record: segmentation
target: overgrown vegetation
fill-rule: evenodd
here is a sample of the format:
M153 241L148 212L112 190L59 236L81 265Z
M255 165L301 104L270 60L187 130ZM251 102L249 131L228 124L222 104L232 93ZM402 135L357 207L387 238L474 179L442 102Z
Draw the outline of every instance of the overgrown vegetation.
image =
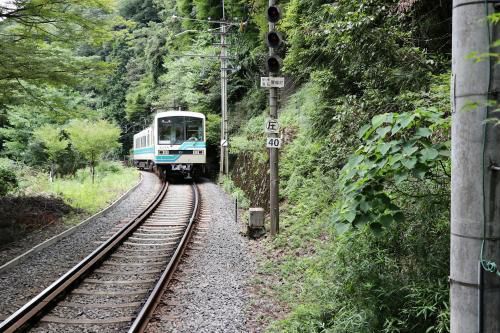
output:
M451 7L430 1L338 1L333 4L319 1L292 1L285 5L285 18L280 28L287 33L288 48L285 61L286 70L295 84L303 84L283 104L280 117L285 143L281 158L282 229L280 236L267 245L284 256L272 259L270 274L278 275L283 283L271 293L292 308L290 315L268 328L272 332L447 332L449 328L448 290L449 234L449 57ZM233 148L240 156L251 153L256 159L266 155L262 146L256 148L255 141L263 141L261 126L265 115L247 123L234 140ZM241 167L234 174L249 174L250 170ZM245 183L240 184L249 194L254 190Z
M282 285L272 293L290 306L291 314L268 329L277 332L448 332L448 312L449 154L449 80L451 33L451 1L416 0L282 0L284 19L277 25L288 43L279 51L285 58L285 74L289 83L281 94L280 119L284 141L281 157L282 228L280 236L267 243L282 256L270 259L268 274L277 274ZM78 178L91 158L71 143L71 118L94 123L104 119L121 127L121 155L129 151L132 135L148 124L155 109L181 108L206 113L210 156L215 162L219 138L220 82L214 35L208 30L219 28L207 20L221 18L221 1L175 0L121 0L115 9L105 0L67 1L68 10L61 10L59 1L39 0L41 7L31 7L32 1L19 2L28 7L27 14L54 19L57 23L48 36L45 23L30 20L30 27L6 16L0 26L6 51L0 57L10 70L0 69L0 125L0 152L13 160ZM258 86L259 76L267 76L263 65L267 50L261 38L268 28L264 13L268 1L226 0L226 16L242 23L232 27L229 90L232 177L225 181L226 187L249 200L249 205L267 206L267 153L264 147L263 123L266 116L266 92ZM83 26L90 32L82 36ZM26 37L27 30L37 33Z

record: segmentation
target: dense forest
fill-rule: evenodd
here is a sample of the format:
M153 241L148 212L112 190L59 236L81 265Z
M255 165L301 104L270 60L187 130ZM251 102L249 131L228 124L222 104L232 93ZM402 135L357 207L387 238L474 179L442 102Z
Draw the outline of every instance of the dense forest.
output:
M280 152L281 204L282 223L280 236L266 241L271 254L261 266L264 285L286 314L269 324L270 332L449 332L449 296L447 278L449 269L450 127L449 89L451 49L451 2L430 0L279 0L284 16L277 27L287 41L280 51L284 61L285 89L280 90L279 115L284 145ZM214 155L218 152L220 113L220 69L217 25L209 21L222 18L222 3L217 0L66 0L17 0L13 6L0 7L0 195L15 192L24 175L17 173L19 164L63 178L90 164L93 171L98 159L122 159L130 153L132 135L148 125L156 110L176 108L204 113L207 117L208 142ZM234 23L229 30L230 75L228 89L231 173L224 182L248 205L268 207L268 161L263 124L267 114L267 91L259 86L260 76L266 76L264 35L269 27L264 13L268 0L227 0L224 5L226 19ZM87 139L73 134L89 132ZM102 140L90 140L103 134Z

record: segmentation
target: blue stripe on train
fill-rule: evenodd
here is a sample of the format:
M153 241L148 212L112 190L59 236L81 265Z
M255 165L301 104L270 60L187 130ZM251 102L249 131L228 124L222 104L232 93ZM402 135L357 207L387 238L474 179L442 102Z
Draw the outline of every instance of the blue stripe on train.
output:
M196 148L201 149L206 148L206 142L185 142L178 148L172 148L172 150L181 150L194 149ZM133 149L133 153L136 154L154 153L154 147L147 147L143 148Z
M154 153L154 147L147 147L145 148L133 149L133 154L139 154Z
M185 142L177 149L182 150L197 148L206 148L206 143L204 142L198 142L194 141L192 142L189 141Z
M180 157L182 155L163 155L161 156L155 156L155 162L173 162L177 161Z

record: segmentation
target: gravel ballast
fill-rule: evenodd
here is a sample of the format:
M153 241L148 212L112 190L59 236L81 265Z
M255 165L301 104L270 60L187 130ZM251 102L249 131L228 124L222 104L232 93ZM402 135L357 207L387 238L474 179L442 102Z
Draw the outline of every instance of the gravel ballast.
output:
M102 216L83 226L76 232L60 240L56 243L31 255L20 264L11 268L0 274L0 320L4 319L48 286L86 256L96 249L98 245L104 241L103 235L109 236L114 227L136 215L144 204L152 199L160 187L159 179L153 173L143 173L144 179L140 185L126 198Z
M252 254L252 243L240 233L240 225L234 221L234 201L217 186L213 183L205 182L199 185L203 202L202 208L203 216L186 259L181 263L168 292L164 295L153 319L148 327L148 332L247 332L247 311L251 306L250 285L252 277L256 270L256 262Z

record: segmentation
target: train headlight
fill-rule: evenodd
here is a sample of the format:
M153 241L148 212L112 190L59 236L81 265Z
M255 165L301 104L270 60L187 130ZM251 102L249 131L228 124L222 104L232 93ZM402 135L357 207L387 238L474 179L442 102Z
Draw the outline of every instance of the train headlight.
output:
M169 151L167 150L159 150L158 153L160 155L169 155Z
M193 155L204 155L204 150L194 150L193 153Z

